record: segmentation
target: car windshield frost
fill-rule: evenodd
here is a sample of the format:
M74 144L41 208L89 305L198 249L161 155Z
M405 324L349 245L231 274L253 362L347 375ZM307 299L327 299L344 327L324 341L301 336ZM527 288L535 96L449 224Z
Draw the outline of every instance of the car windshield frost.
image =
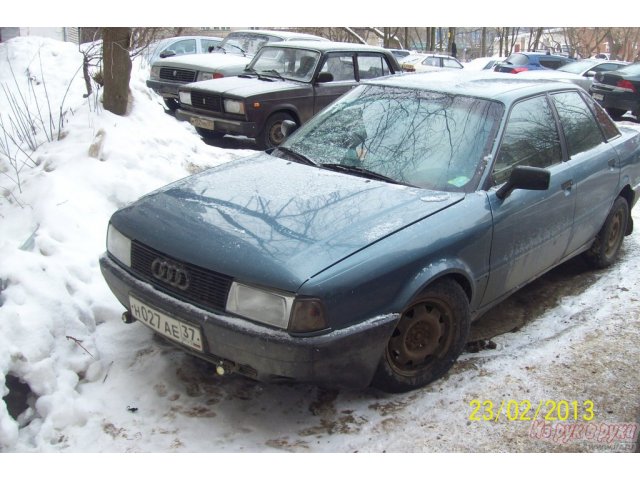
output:
M485 166L485 159L491 150L504 108L501 103L458 95L368 85L354 90L322 112L286 142L286 147L322 165L342 165L372 172L400 183L441 191L474 191Z
M256 56L252 62L248 65L247 70L261 74L309 82L312 78L315 67L320 57L318 52L304 49L273 47L264 47Z
M229 34L218 48L219 48L227 53L240 54L251 56L255 55L264 44L270 41L277 41L278 39L269 35L241 33L242 34Z

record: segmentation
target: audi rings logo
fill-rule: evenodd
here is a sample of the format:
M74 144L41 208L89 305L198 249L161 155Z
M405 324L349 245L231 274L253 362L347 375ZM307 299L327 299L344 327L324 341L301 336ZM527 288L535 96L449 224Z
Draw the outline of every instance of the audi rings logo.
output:
M187 290L190 283L189 276L186 270L182 267L176 264L167 261L157 257L151 264L151 270L154 277L159 280L172 286L182 290Z

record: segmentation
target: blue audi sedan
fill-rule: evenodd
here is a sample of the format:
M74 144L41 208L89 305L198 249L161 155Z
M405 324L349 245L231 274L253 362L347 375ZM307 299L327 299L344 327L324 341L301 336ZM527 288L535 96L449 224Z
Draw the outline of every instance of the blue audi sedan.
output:
M419 388L445 375L465 347L471 322L510 294L569 258L580 255L597 269L614 263L626 235L632 234L631 208L636 203L640 181L640 133L615 124L585 91L569 84L444 71L379 78L353 89L293 133L293 125L282 125L288 139L275 149L216 167L161 188L113 214L108 227L106 253L99 259L104 277L125 310L124 322L147 326L192 354L212 362L219 373L236 373L267 382L291 381L398 392Z

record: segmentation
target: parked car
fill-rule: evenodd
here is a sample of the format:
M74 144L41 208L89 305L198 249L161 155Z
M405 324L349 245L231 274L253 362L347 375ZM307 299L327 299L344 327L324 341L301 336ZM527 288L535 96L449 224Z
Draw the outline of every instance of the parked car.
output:
M156 61L162 58L191 54L209 53L210 49L219 46L223 40L221 37L206 36L178 36L160 40L149 47L150 54L149 59L149 64L152 64Z
M281 127L283 121L289 120L300 126L332 101L359 84L361 80L397 73L400 69L394 56L386 49L359 44L332 42L295 42L289 41L265 45L258 53L242 74L236 77L193 83L179 88L180 107L176 112L176 118L191 122L204 138L214 138L229 134L243 135L255 139L259 148L264 149L279 145L283 138Z
M191 82L232 76L240 74L262 45L268 42L275 42L293 40L319 41L324 39L318 36L294 32L259 30L241 30L231 32L213 52L208 54L198 54L164 58L153 63L150 72L150 77L145 83L163 98L168 109L175 110L178 106L178 87Z
M590 91L594 99L605 108L608 113L615 119L621 118L627 111L631 111L634 116L640 119L640 63L635 63L613 72L604 72L596 74L594 81L591 87Z
M433 54L423 54L419 61L402 61L402 67L404 71L411 72L430 71L434 68L451 68L462 69L463 65L454 57L444 54L439 54L435 53Z
M598 59L585 59L568 63L555 70L548 69L527 71L520 73L524 76L528 78L548 79L564 81L568 81L576 84L588 91L596 74L602 71L613 71L621 68L629 64L628 62L604 60Z
M560 55L548 54L537 52L520 52L509 55L505 61L499 63L494 67L494 71L505 73L512 73L516 74L525 71L531 70L552 69L556 69L574 60L568 57Z
M494 68L497 63L504 61L506 57L493 56L495 57L482 57L476 58L464 64L465 71L466 70L472 71L491 70Z
M616 260L624 237L633 231L630 211L638 199L640 175L640 132L616 125L583 89L566 83L522 81L516 77L443 71L428 74L394 75L367 81L321 111L273 150L218 166L161 188L113 214L108 227L106 253L100 257L101 273L126 311L122 318L128 323L136 320L190 353L215 364L218 373L234 372L264 381L298 381L359 388L369 385L392 393L420 387L446 374L466 344L471 321L524 285L564 261L580 254L595 267L606 267Z

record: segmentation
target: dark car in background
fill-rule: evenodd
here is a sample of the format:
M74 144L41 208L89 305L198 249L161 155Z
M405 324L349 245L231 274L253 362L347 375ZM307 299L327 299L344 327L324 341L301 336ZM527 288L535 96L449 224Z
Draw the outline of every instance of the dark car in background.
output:
M568 259L580 254L594 267L606 267L616 260L624 237L633 231L630 211L637 201L640 185L640 131L616 125L582 88L566 83L525 81L517 77L443 70L426 74L394 75L365 81L316 115L272 151L229 162L166 186L113 213L108 225L107 251L100 259L101 270L111 290L126 310L123 319L128 323L136 320L190 353L216 365L218 373L234 372L267 382L310 382L333 386L364 387L371 384L382 390L395 392L416 389L446 374L466 345L471 321L518 289ZM245 80L251 84L287 85L277 78ZM326 51L319 48L316 72ZM357 65L360 52L349 56Z
M172 56L159 59L151 64L150 77L146 82L147 86L163 97L166 106L171 110L175 110L178 106L178 87L191 82L225 77L240 74L260 48L267 42L277 42L291 40L319 41L324 39L318 36L295 32L260 30L238 30L230 33L212 53Z
M629 111L638 118L640 118L640 63L636 63L612 72L597 73L591 86L590 91L594 99L605 108L612 118L617 119L621 118L625 113Z
M261 150L279 145L283 138L281 126L284 121L289 120L299 126L343 94L358 85L361 80L398 73L401 69L390 50L365 45L336 42L288 42L264 45L242 74L236 77L189 84L181 87L179 91L180 107L176 112L177 119L190 121L204 138L215 138L228 134L243 135L254 139Z
M509 73L516 74L525 71L545 69L556 69L575 60L565 56L534 52L519 52L509 55L504 61L497 64L494 68L494 72Z

